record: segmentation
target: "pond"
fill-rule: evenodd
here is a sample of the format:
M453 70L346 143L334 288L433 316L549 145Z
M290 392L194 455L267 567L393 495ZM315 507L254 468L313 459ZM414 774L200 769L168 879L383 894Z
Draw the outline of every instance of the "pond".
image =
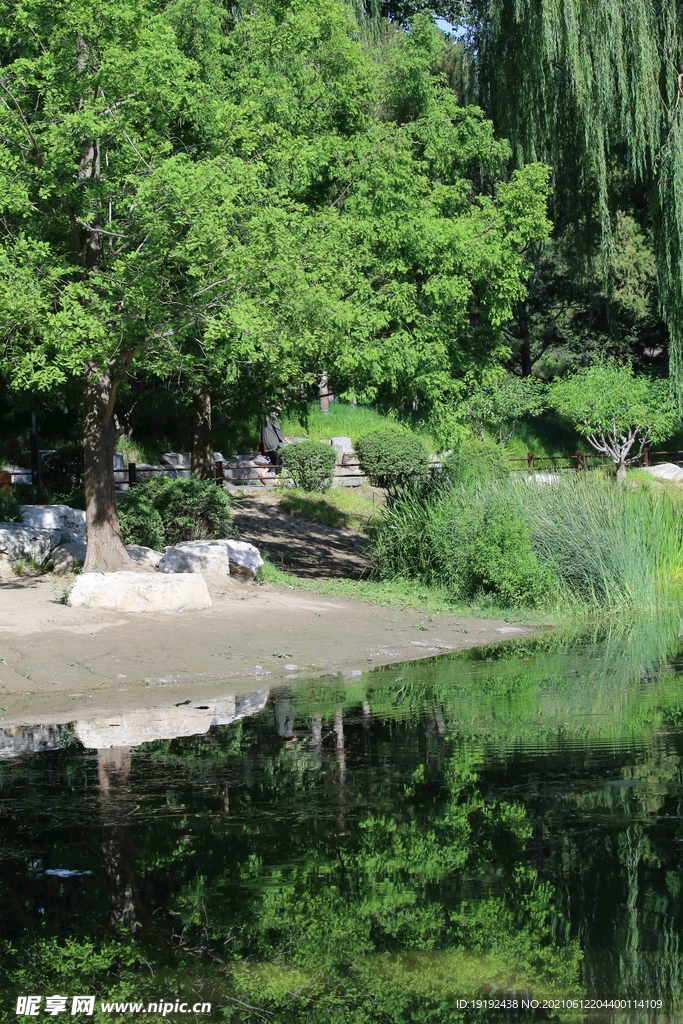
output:
M0 1020L39 1018L81 1021L147 1019L356 1024L470 1021L592 1021L671 1022L683 1020L682 877L683 693L677 619L575 637L555 633L369 672L332 675L226 701L223 710L189 702L168 708L159 720L144 712L108 722L18 728L0 733L1 897Z

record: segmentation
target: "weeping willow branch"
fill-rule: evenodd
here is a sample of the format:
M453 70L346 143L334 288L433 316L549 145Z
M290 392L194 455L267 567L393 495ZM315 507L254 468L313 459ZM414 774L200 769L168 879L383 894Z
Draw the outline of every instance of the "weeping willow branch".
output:
M645 186L654 230L661 312L668 329L672 388L683 411L683 143L681 123L683 88L683 4L661 0L472 0L471 46L476 70L476 98L494 121L500 133L510 139L516 162L543 159L553 166L558 207L568 212L575 226L584 225L586 250L597 232L606 269L612 247L611 167L618 163L632 182Z

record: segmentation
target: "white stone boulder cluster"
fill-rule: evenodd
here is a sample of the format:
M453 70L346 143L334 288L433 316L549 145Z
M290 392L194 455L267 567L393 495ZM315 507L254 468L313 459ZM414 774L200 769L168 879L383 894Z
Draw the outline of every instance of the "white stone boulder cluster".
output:
M263 562L257 547L245 542L226 539L189 541L167 548L157 566L158 571L166 573L209 573L228 574L248 579L254 579Z
M59 572L70 571L77 564L82 564L85 558L85 512L65 505L25 505L21 507L23 517L22 523L0 523L0 571L10 571L15 562L32 560Z
M191 541L168 547L162 552L134 544L125 547L134 563L150 572L129 571L106 573L89 572L78 577L68 599L68 605L131 613L150 612L173 613L203 609L212 605L204 574L232 575L247 581L253 580L263 561L257 548L246 542L229 539ZM67 572L84 563L86 551L85 512L62 505L22 505L23 523L0 523L0 572L10 572L17 562L32 560L58 573Z

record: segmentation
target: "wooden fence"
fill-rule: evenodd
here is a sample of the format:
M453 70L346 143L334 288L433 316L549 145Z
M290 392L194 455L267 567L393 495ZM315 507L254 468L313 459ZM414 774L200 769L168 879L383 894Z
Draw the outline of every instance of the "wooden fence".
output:
M577 471L598 468L611 465L611 461L607 456L584 452L578 449L572 456L538 456L529 451L526 456L510 458L510 462L523 464L512 471L543 472ZM646 447L639 463L633 464L648 467L667 462L671 462L677 465L683 465L683 451L654 451Z
M509 462L519 464L513 467L513 472L541 473L574 472L598 468L611 464L607 457L578 450L573 455L539 456L530 451L525 456L509 458ZM248 476L233 476L237 467L223 461L215 461L215 482L219 485L227 484L232 486L265 484L269 486L279 486L282 482L279 476L279 467L248 467ZM126 467L114 469L115 481L118 487L130 487L159 473L174 478L191 474L188 466L175 467L167 465L152 465L129 462ZM336 475L340 476L340 483L348 478L348 484L365 481L356 454L344 455L342 464L336 467ZM683 451L655 451L645 448L640 465L650 467L667 461L683 467ZM12 484L25 479L30 471L9 470L0 472L0 489L7 493ZM434 461L431 468L437 468L441 464Z

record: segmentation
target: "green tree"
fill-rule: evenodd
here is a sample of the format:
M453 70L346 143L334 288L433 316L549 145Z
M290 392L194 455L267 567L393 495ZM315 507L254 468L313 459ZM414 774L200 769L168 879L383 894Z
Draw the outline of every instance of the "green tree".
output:
M438 69L441 38L428 17L417 19L409 36L397 40L384 64L359 42L349 8L336 1L281 10L276 4L232 21L218 2L158 4L157 0L80 1L57 10L45 0L0 1L3 14L0 123L6 142L0 166L3 212L0 228L0 327L3 339L2 368L17 389L48 391L79 375L83 380L85 481L88 540L87 569L113 570L129 564L121 540L114 496L112 458L116 437L115 406L121 382L135 370L178 381L194 402L196 472L210 475L210 390L263 380L288 386L315 379L326 366L370 397L382 388L391 400L448 409L462 373L508 355L499 333L513 300L523 294L528 242L546 237L547 168L535 163L502 180L509 151L477 109L460 109Z
M525 415L537 415L545 409L547 403L545 383L536 378L528 377L509 377L478 388L462 407L462 411L467 419L474 425L480 438L485 439L487 429L495 433L499 444L504 444L511 438L518 420Z
M623 484L627 466L639 460L647 444L663 440L673 429L677 416L665 383L636 375L630 363L621 365L610 359L579 370L555 382L550 389L550 401L556 410L571 419L577 429L599 453L608 456L616 468L618 484Z

